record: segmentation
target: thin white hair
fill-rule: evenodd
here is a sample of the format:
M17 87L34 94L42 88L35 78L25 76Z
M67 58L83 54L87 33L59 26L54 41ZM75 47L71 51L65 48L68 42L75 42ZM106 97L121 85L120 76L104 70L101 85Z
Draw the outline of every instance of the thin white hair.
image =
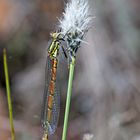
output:
M91 16L89 8L88 0L69 0L69 2L70 3L66 4L65 13L64 11L62 19L58 20L60 21L60 25L59 25L61 29L63 34L70 33L81 32L85 33L91 26L91 22L93 17Z

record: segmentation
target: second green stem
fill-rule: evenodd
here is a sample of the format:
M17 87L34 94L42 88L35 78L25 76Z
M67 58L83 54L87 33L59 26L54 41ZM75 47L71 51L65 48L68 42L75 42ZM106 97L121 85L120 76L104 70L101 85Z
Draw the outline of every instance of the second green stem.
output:
M3 51L3 55L4 67L5 76L6 84L7 97L8 103L9 114L10 122L11 130L11 134L12 140L15 140L15 134L14 127L13 118L13 114L11 113L13 113L12 109L11 96L10 90L9 77L8 71L7 58L6 50L4 47Z

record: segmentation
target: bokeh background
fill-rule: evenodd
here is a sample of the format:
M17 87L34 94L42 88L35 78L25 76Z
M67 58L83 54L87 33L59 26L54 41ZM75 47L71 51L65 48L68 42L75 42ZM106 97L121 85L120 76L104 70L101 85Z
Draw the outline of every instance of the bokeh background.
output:
M73 91L69 121L68 140L140 140L140 0L89 0L90 5L93 16L96 16L93 22L92 28L90 29L85 38L89 45L83 43L78 51L73 88ZM12 101L13 107L14 122L17 140L40 140L42 135L42 131L40 123L41 104L44 90L45 80L45 68L47 56L47 43L50 38L49 33L57 28L58 24L58 20L62 15L66 2L63 0L0 0L0 140L10 140L10 130L7 103L7 99L5 89L5 81L3 67L2 48L7 48ZM62 132L65 103L67 83L68 74L67 61L62 55L60 59L60 67L58 71L59 83L58 87L61 94L61 100L60 117L57 131L54 135L50 137L50 140L60 140Z

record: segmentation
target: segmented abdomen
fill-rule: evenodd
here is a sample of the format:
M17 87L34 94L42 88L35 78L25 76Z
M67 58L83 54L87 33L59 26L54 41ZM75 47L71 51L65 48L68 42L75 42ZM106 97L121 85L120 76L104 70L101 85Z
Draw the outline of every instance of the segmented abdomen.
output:
M49 134L53 134L55 132L57 125L59 116L60 104L60 95L56 89L56 83L57 69L57 65L58 61L57 58L51 58L49 55L48 58L48 68L47 77L46 77L48 80L45 90L44 97L44 102L42 114L42 124L45 132Z

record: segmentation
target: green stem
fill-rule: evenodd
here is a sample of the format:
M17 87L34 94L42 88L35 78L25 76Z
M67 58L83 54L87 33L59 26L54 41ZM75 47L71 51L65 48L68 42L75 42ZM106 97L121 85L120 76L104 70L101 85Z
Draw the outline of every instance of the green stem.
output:
M63 127L62 140L66 140L67 133L68 123L68 119L70 107L70 104L72 92L72 87L73 79L74 71L75 63L75 59L76 58L72 57L72 62L70 63L69 78L68 85L67 94L66 105L65 110L64 123Z
M6 85L7 99L8 103L9 115L10 120L11 134L12 140L15 140L15 134L13 120L13 114L11 113L13 113L12 109L11 96L10 90L9 79L8 70L7 59L6 50L4 47L3 51L3 55L4 67L4 71L5 75Z

